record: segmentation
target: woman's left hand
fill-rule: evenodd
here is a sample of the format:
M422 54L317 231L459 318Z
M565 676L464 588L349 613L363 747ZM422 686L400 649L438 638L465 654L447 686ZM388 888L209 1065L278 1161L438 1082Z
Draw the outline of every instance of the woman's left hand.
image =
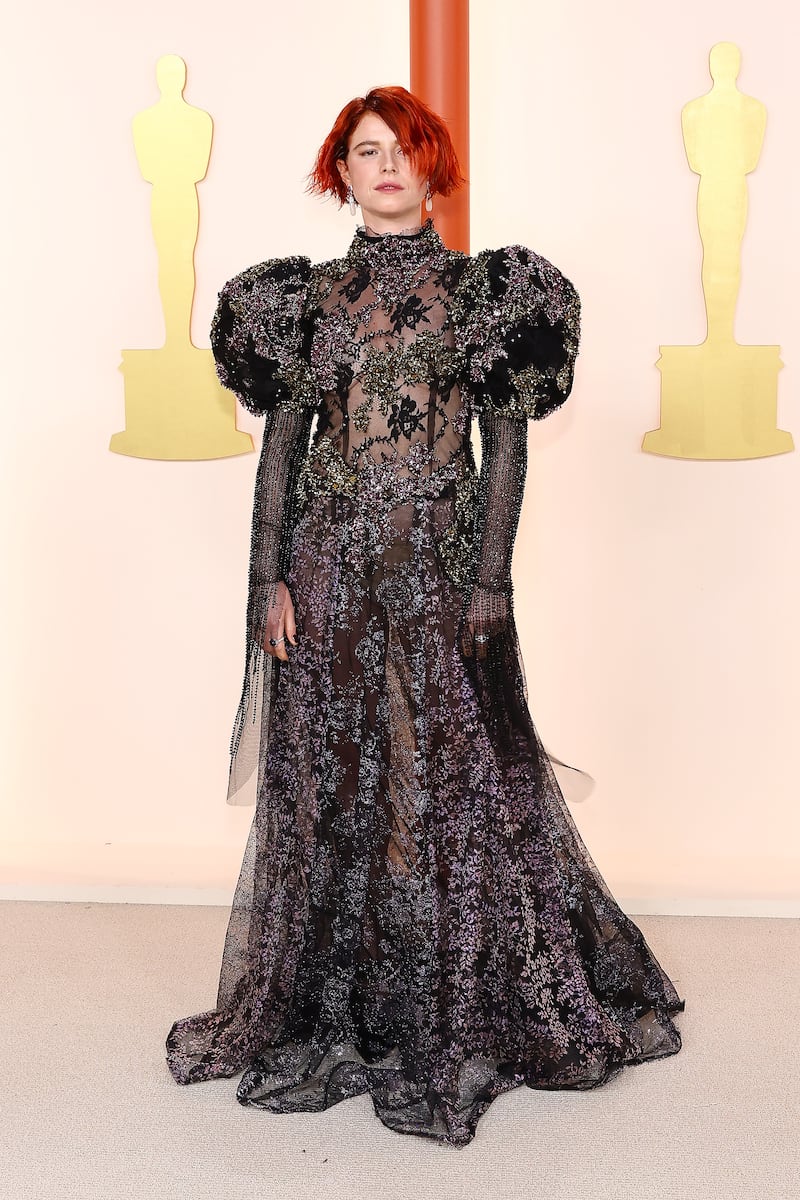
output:
M461 638L461 647L464 654L471 657L474 653L477 659L485 659L490 638L502 632L506 627L508 620L510 600L504 591L497 591L477 584L473 590L467 611L464 617Z

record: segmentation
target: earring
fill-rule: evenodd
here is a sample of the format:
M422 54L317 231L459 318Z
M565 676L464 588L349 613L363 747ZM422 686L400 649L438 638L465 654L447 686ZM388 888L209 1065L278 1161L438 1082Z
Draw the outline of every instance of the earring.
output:
M430 188L430 183L428 182L426 186L425 209L429 214L432 210L433 206L432 201L432 196Z
M346 200L348 205L349 211L352 216L355 216L357 208L357 203L353 194L352 186L348 185Z

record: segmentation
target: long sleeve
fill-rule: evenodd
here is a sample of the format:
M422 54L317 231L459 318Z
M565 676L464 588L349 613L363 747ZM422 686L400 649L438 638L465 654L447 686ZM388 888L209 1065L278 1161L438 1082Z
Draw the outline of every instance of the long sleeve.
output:
M483 450L474 531L474 585L466 609L466 628L482 642L505 627L511 611L512 594L511 564L524 491L527 463L527 420L544 418L563 404L571 390L580 329L580 302L575 288L551 263L524 247L513 246L475 256L458 289L453 310L457 344L464 356L463 387L477 413Z
M308 358L309 323L306 314L312 271L308 258L273 259L252 267L229 280L220 293L211 329L211 341L220 379L251 412L267 416L256 480L252 527L248 606L248 640L261 646L266 616L275 599L276 585L286 572L293 524L295 493L299 469L307 452L316 395Z
M278 597L278 585L287 572L296 513L295 502L299 471L307 453L317 396L309 362L310 321L308 310L313 271L307 258L271 259L248 269L227 282L220 294L211 329L211 342L219 378L251 412L266 417L262 448L256 475L252 522L247 611L247 649L242 691L231 740L231 766L228 795L229 804L252 803L248 782L262 769L269 737L280 662L263 649L268 616Z
M513 589L511 574L512 557L522 504L527 466L527 422L487 408L478 414L482 451L475 524L475 580L466 613L467 622L472 634L482 638L498 632L505 627L511 608Z
M242 691L231 740L231 764L227 802L234 804L252 804L253 798L246 786L256 773L259 787L269 737L280 662L264 650L266 624L270 609L278 597L278 585L287 571L295 518L296 489L300 469L307 453L313 414L309 408L298 411L279 408L267 414L262 448L256 475L252 525L247 612L247 651Z
M479 413L478 419L481 437L482 455L478 497L476 584L492 591L512 594L511 562L522 502L527 466L527 424L521 420L488 409Z
M305 407L301 412L279 409L268 414L256 477L252 527L248 603L248 639L261 647L267 613L275 600L276 585L286 574L294 522L295 495L299 472L308 450L313 411Z

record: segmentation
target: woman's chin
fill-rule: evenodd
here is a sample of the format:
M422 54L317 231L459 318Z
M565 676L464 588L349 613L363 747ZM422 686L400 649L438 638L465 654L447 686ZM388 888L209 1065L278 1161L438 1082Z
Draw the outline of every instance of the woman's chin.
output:
M369 208L362 207L362 214L364 223L374 228L374 221L387 221L402 228L420 225L420 206L416 204L409 205L408 196L392 195L381 199L377 202L371 200Z

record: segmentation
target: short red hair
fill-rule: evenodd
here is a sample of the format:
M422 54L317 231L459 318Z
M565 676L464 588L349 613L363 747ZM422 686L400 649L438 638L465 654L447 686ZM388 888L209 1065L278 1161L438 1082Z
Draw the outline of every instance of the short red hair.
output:
M366 96L353 99L343 108L318 153L309 183L311 193L335 195L343 205L347 197L347 189L338 171L337 161L346 159L350 140L358 123L366 113L375 113L388 125L416 171L428 180L431 193L447 196L464 183L450 133L444 120L427 105L402 86L373 88Z

